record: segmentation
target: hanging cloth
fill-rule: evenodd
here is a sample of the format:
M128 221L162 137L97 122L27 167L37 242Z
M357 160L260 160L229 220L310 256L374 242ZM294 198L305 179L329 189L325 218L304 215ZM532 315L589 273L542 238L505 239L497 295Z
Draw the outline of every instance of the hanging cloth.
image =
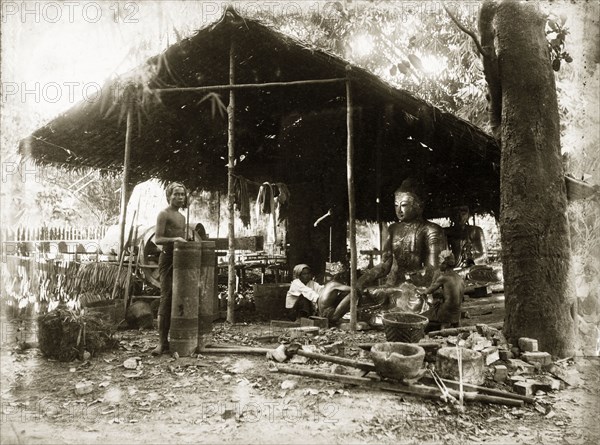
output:
M236 176L234 182L234 207L238 210L240 215L240 219L245 227L250 227L250 209L248 189L248 181L244 178L240 176Z
M289 204L290 193L288 188L285 183L276 183L275 185L278 191L278 194L276 198L276 204L278 216L278 223L282 223L287 217Z

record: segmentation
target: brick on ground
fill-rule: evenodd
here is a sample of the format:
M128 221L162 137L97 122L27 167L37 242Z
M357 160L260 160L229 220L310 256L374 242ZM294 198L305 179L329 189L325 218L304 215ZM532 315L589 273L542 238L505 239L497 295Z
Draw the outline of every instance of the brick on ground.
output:
M538 352L538 341L535 339L524 337L518 339L518 345L521 351L526 352Z
M514 357L511 351L503 349L500 349L499 352L499 359L503 361L507 361L510 359L514 358Z
M532 380L526 379L528 380L515 382L513 386L513 390L518 394L526 396L531 396L533 393L534 381Z
M535 366L529 363L524 362L523 360L517 359L511 359L507 360L507 365L510 371L516 371L520 370L524 373L534 373L535 371Z
M508 377L508 370L506 366L504 365L495 365L494 368L494 378L493 376L494 381L498 382L499 383L503 383Z
M300 322L296 322L284 320L271 320L270 325L271 328L288 328L299 327L301 326Z
M301 327L308 326L315 326L322 329L326 329L329 327L327 318L322 317L310 316L312 317L304 318L304 317L300 319L300 325Z
M539 390L548 391L552 390L556 391L561 389L561 382L559 379L555 379L549 376L540 376L536 378L534 385L534 390Z
M523 360L531 364L540 366L540 367L552 365L552 357L549 353L545 352L525 352L520 356Z
M486 366L487 366L499 360L500 359L499 354L498 348L495 346L489 346L481 351L481 352L484 357L485 362Z

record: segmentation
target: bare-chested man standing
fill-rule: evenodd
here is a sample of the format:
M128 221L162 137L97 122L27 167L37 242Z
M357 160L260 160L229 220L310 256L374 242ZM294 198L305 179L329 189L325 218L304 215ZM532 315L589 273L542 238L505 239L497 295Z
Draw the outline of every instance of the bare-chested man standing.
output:
M160 338L159 345L152 351L152 355L159 355L169 350L168 336L170 327L171 313L173 266L173 260L174 242L186 242L186 223L185 218L178 210L187 206L187 196L185 187L181 184L175 182L168 185L166 189L166 195L169 206L160 212L157 218L154 240L155 244L163 246L159 259L159 268L161 288L161 296L158 314L158 327Z

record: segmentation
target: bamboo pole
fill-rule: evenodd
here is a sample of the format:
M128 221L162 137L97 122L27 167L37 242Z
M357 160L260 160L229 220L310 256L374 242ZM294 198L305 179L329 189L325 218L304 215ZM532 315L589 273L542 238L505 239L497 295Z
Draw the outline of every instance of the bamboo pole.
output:
M127 119L126 124L125 149L123 167L123 171L121 187L121 208L119 225L120 223L120 252L124 251L125 237L126 216L127 210L127 189L129 181L130 156L131 148L131 138L133 123L133 111L132 104L128 103Z
M235 90L268 88L273 87L298 86L319 84L340 83L345 82L346 78L332 78L328 79L319 79L282 82L275 82L251 84L236 84L218 85L194 87L167 88L165 89L153 89L152 91L159 93L180 92L201 92L219 90L227 90L231 91Z
M235 215L234 210L234 168L235 146L234 128L235 106L235 98L234 89L229 89L229 103L227 108L228 118L228 248L229 252L228 271L228 291L227 320L230 324L235 322L235 254L234 246L235 242L234 231L234 219ZM233 35L230 46L229 63L229 85L235 84L235 43Z
M349 220L350 250L351 257L350 262L350 285L351 289L350 294L350 330L355 333L357 329L357 310L358 300L356 291L357 269L356 229L355 212L355 202L354 177L353 173L354 163L354 142L353 131L352 108L353 104L351 90L351 82L349 78L346 81L346 94L347 112L346 116L347 130L347 171L348 193Z

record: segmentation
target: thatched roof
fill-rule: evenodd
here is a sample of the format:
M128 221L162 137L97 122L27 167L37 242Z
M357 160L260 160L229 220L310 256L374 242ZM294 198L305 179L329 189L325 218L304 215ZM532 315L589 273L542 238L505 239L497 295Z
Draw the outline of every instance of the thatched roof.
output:
M229 84L229 49L232 38L236 43L236 83L261 83L345 77L350 67L355 114L355 170L357 218L375 220L375 201L378 182L384 202L382 218L392 220L393 214L389 198L405 177L414 176L425 179L431 193L427 216L444 216L449 206L465 201L476 211L497 213L499 206L499 147L492 137L468 122L433 106L403 90L393 88L374 75L324 51L310 48L256 21L241 17L228 9L220 21L171 46L163 53L150 59L131 75L146 88L187 87ZM312 182L345 185L346 155L345 87L343 83L236 91L235 131L237 163L236 173L253 181L284 182L290 184ZM226 190L227 117L214 110L210 99L202 101L207 93L171 92L160 95L161 103L149 101L133 133L131 161L133 175L138 181L156 177L164 181L183 180L193 189ZM122 79L105 85L102 100L78 104L20 142L20 152L41 164L53 164L71 168L87 167L114 170L122 169L126 123L118 109L125 99L118 95L117 107L110 111L110 99L123 84ZM228 102L228 92L218 91L224 104Z

